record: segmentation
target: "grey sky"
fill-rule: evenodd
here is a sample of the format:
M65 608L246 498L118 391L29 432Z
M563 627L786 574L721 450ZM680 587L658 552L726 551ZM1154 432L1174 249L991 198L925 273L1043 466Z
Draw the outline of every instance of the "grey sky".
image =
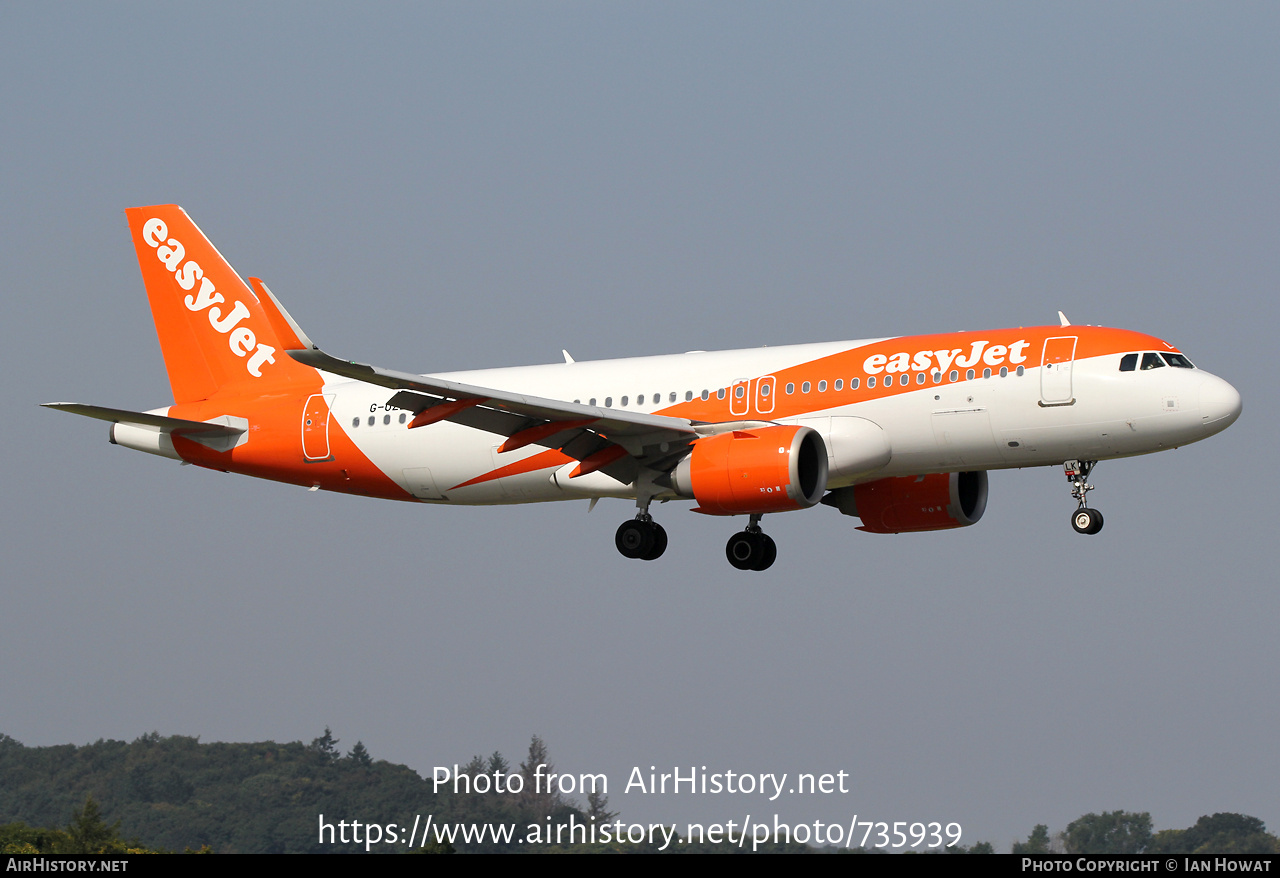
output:
M323 729L422 771L497 749L514 758L538 732L563 770L607 772L614 804L628 820L711 821L779 813L786 819L953 820L999 846L1093 810L1150 810L1158 827L1182 827L1215 810L1251 813L1280 829L1277 685L1276 395L1270 373L1280 280L1280 12L1275 5L1066 4L557 4L461 5L10 4L0 18L0 339L3 343L5 619L0 637L0 730L31 746L180 732L211 740L312 739ZM935 535L868 536L828 507L765 519L780 556L768 574L742 575L724 563L723 542L740 524L661 507L671 546L658 563L625 562L611 543L631 505L617 501L487 509L428 508L323 494L185 467L107 445L104 425L36 408L55 399L141 409L167 404L169 391L122 209L157 202L180 202L243 275L261 275L315 341L333 353L403 370L444 370L596 358L1054 322L1059 307L1074 321L1122 326L1163 336L1243 392L1245 413L1224 435L1171 453L1099 465L1091 500L1108 515L1105 533L1087 540L1071 532L1067 483L1052 469L993 473L987 515L977 527ZM622 795L631 766L761 772L850 771L852 795L798 799Z

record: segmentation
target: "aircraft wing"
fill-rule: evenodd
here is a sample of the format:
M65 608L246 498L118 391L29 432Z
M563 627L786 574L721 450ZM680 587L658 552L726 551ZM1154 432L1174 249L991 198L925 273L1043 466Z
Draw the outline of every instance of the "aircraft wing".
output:
M397 391L388 403L415 413L410 427L424 426L443 419L508 437L500 450L509 451L530 444L556 449L581 462L580 475L598 469L627 484L635 478L637 463L662 471L669 469L700 434L701 422L667 416L629 412L531 396L506 391L384 369L335 358L317 349L288 350L293 359L323 371Z

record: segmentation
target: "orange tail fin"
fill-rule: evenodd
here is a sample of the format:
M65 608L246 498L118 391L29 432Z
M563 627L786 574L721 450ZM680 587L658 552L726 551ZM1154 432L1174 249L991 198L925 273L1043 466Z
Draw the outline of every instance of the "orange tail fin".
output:
M276 330L274 302L270 312L177 204L126 209L127 216L175 401L181 403L205 400L230 387L234 392L255 393L281 384L316 380L316 371L289 358L284 349L298 344L296 337L282 340Z

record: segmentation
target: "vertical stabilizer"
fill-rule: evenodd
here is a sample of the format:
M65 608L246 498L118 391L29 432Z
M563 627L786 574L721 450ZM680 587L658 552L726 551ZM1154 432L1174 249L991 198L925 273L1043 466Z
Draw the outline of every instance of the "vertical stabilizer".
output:
M285 347L261 302L182 209L175 204L126 209L126 213L175 401L181 403L207 399L229 387L246 394L316 377L315 370L295 362L284 353Z

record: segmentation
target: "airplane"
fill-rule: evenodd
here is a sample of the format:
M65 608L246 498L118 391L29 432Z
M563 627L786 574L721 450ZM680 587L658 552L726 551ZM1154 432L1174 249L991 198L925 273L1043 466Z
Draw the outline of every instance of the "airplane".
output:
M1060 311L1055 325L579 362L564 351L564 363L420 375L343 360L319 350L260 279L243 280L177 204L126 209L175 403L145 413L66 402L46 406L110 422L111 443L191 464L329 491L432 504L508 504L577 499L633 498L637 512L616 530L615 546L626 558L655 560L667 549L667 531L650 515L653 501L692 500L704 515L748 516L746 527L729 538L725 556L736 569L762 571L774 564L777 544L760 528L763 515L827 505L860 520L859 530L880 535L973 526L985 513L989 470L1062 465L1076 503L1070 522L1079 534L1098 534L1104 517L1086 501L1096 462L1172 449L1219 433L1240 417L1242 397L1228 382L1198 368L1177 348L1153 336L1121 329L1072 325Z

